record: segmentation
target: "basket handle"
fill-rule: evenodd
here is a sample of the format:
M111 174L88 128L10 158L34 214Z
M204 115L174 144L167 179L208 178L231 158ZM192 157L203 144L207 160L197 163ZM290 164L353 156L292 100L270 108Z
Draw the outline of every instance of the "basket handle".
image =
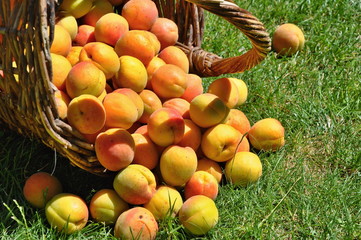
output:
M243 72L250 69L260 63L267 55L271 49L271 40L268 33L262 23L248 11L241 8L232 2L223 0L185 0L191 3L195 4L204 9L223 18L238 28L250 40L253 47L245 53L239 56L227 58L224 59L214 54L205 51L198 47L190 48L178 42L178 47L189 53L192 71L204 77L217 76L229 73L236 73Z

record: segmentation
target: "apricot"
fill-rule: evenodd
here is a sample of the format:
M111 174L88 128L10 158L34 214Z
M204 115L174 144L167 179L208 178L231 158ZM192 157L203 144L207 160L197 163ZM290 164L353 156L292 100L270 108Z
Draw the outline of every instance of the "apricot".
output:
M104 43L100 42L91 42L84 45L80 53L79 58L80 61L88 61L93 63L97 67L104 73L106 79L109 79L115 75L119 70L120 66L119 59L117 55L112 47Z
M187 101L181 98L170 98L163 103L163 107L170 108L171 108L179 112L179 113L184 119L188 119L190 118L189 111L190 103Z
M198 151L199 146L200 147L202 135L201 129L193 122L189 119L184 119L185 126L184 133L182 138L177 144L177 145L185 147L187 146L192 148L194 151Z
M194 98L195 97L202 94L204 90L203 88L202 81L201 77L195 74L191 74L189 73L186 75L187 79L187 87L181 97L189 102L191 102Z
M238 103L239 98L239 94L237 86L230 78L224 78L226 77L222 78L219 78L215 80L209 85L208 90L207 92L215 95L219 97L226 105L230 109L235 107Z
M55 196L46 204L45 208L45 212L46 218L49 224L53 227L60 232L63 232L67 234L70 234L80 230L86 225L89 217L88 207L84 200L80 197L76 195L69 193L60 193Z
M67 116L68 106L71 100L69 96L63 91L59 90L58 90L54 92L54 94L55 102L58 114L60 119L65 120L67 119Z
M258 150L271 151L275 151L279 149L284 146L285 142L285 132L284 128L280 122L276 119L272 118L266 118L256 122L251 128L248 133L249 140L251 144L254 148Z
M137 128L134 132L134 133L138 133L144 135L144 136L148 136L149 138L148 131L148 127L145 123L145 125L143 125Z
M77 97L73 98L70 102L68 106L67 115L67 119L70 125L76 129L81 133L86 134L92 134L97 132L103 128L105 123L105 119L106 115L104 107L98 98L92 95L88 94L84 94Z
M82 134L82 135L88 143L96 144L95 143L96 137L101 133L107 130L108 129L104 126L103 128L96 132L92 134Z
M95 144L95 151L97 158L102 166L111 171L118 171L126 167L131 164L134 158L135 150L135 143L130 133L124 129L120 128L111 128L101 133L96 137Z
M83 46L88 43L97 41L96 40L95 38L95 34L94 32L95 28L96 27L85 24L83 24L78 27L78 32L76 36L73 41L73 46Z
M159 156L161 155L163 151L166 147L160 146L156 144L150 139L148 131L148 125L146 124L147 125L143 125L137 129L136 129L134 133L138 133L144 136L149 138L151 142L153 142L156 148L159 155ZM156 167L155 169L157 169Z
M183 204L179 212L179 219L181 223L185 228L188 231L193 234L198 236L203 235L210 231L218 222L219 215L217 207L212 199L203 195L196 195L187 199Z
M153 73L161 66L167 64L164 61L157 56L155 56L148 64L146 67L147 74L148 78L146 86L147 89L152 89L151 80Z
M120 87L125 88L129 88L139 93L145 88L148 80L148 76L147 71L143 63L138 59L134 57L125 55L118 58L119 67L113 80L119 88Z
M104 73L95 65L91 62L86 61L84 62L80 62L73 66L69 72L66 79L65 83L66 87L66 91L70 98L74 98L79 96L83 94L89 94L97 97L103 92L105 88L106 80Z
M229 113L225 119L224 119L223 123L231 126L238 130L242 135L247 134L251 127L249 120L245 114L245 113L238 109L230 109Z
M136 205L143 204L147 203L152 197L156 190L156 182L155 177L151 170L142 165L136 164L130 164L130 165L119 171L115 177L113 182L113 186L115 190L121 198L130 204Z
M158 188L157 190L154 194L150 201L145 204L144 203L144 207L150 211L152 213L156 220L160 220L170 216L171 217L175 217L178 213L183 203L183 200L181 195L179 191L174 188L169 186L164 185L159 187Z
M161 156L160 161L160 167L161 175L166 184L170 186L183 186L192 176L196 170L197 166L197 156L195 152L192 148L188 147L183 147L176 145L171 145L164 150Z
M248 95L248 88L246 84L243 80L235 78L228 78L237 86L238 92L238 104L237 102L236 107L240 106L246 102Z
M133 162L135 164L139 164L144 166L151 170L155 168L158 165L160 156L159 154L156 146L149 137L149 136L141 134L142 133L133 133L132 136L134 140L135 144L135 154Z
M303 32L297 25L291 23L288 23L278 26L274 32L272 39L272 46L276 53L282 56L291 56L293 55L299 51L301 51L304 47L305 40Z
M148 32L144 30L130 30L122 35L115 44L114 48L119 57L126 55L134 57L139 59L146 67L156 54L156 51L154 43Z
M167 65L168 64L172 64L177 66L181 68L185 73L189 73L189 61L187 55L179 48L175 46L169 46L163 49L162 49L158 55L158 57L165 61Z
M197 171L205 171L213 175L216 179L218 183L220 183L222 178L223 172L221 167L218 162L202 157L204 158L199 159L198 162L197 167Z
M219 162L224 162L232 158L236 152L237 148L242 136L236 129L231 126L224 124L218 124L206 130L202 137L201 147L203 152L206 157L212 160Z
M89 12L92 7L94 0L63 0L60 6L60 10L62 10L72 15L77 19L83 16Z
M132 100L127 96L123 94L115 92L113 92L106 95L103 101L103 103L106 113L106 120L105 125L110 128L112 127L128 129L137 121L138 117L138 110L136 106Z
M135 106L136 106L138 114L137 121L143 115L144 109L144 103L140 95L130 88L119 88L113 91L125 95L131 99Z
M140 32L147 38L148 38L148 39L153 47L155 56L157 56L160 50L161 46L159 41L156 36L152 33L148 31L141 30Z
M213 94L209 93L204 93L197 96L190 102L190 110L189 108L190 115L190 119L199 126L205 128L213 126L222 122L227 117L230 110L222 100L217 96Z
M110 45L114 47L119 38L120 38L129 31L129 25L126 19L122 16L116 13L108 13L104 15L103 15L96 23L94 31L96 41L104 42L105 43Z
M66 57L70 63L71 65L72 66L73 66L79 62L79 59L80 53L83 47L81 46L72 46L69 53Z
M53 53L51 53L52 65L52 70L53 74L52 81L56 87L60 90L65 90L65 82L66 78L72 67L71 63L69 62L67 58L61 55Z
M105 88L102 93L97 97L102 103L104 99L107 94L107 92Z
M177 24L173 21L167 18L162 17L158 17L153 24L150 30L153 34L155 34L159 41L161 45L161 50L169 46L171 46L175 45L178 40L179 36L178 32L178 28Z
M104 15L108 13L113 13L113 5L107 0L95 0L89 12L82 17L81 20L83 24L85 24L90 25L95 27L97 21Z
M65 14L65 15L59 17L61 18L57 20L56 24L59 25L60 25L66 29L70 35L72 41L73 40L74 40L78 32L78 24L76 19L73 15L69 14Z
M226 162L225 169L225 175L227 180L232 184L239 186L245 187L250 184L258 181L258 180L262 174L262 165L258 155L251 152L238 152L232 159Z
M184 94L185 90L187 87L187 82L186 73L182 69L175 65L171 64L166 64L161 66L153 73L151 82L153 91L162 99L166 99L180 97Z
M161 108L162 108L162 103L158 96L151 90L145 89L139 93L139 95L142 99L144 104L144 111L140 119L139 118L139 122L144 123L148 123L150 115L155 111Z
M215 177L211 174L205 171L196 171L188 181L185 186L184 189L184 193L185 199L188 199L193 196L198 195L203 195L215 200L218 194L218 183Z
M129 205L122 199L119 196L113 189L101 189L94 194L91 199L89 204L89 208L90 214L92 218L95 222L101 222L107 225L114 225L120 214L129 209Z
M121 15L128 21L130 30L131 29L144 30L150 30L152 26L158 17L158 10L156 5L153 1L149 0L128 0L124 5L121 12Z
M50 48L50 52L53 53L66 57L70 51L72 45L72 41L71 37L69 33L63 26L55 24L54 29L54 38L52 43L51 44Z
M180 114L176 110L168 108L160 108L151 114L149 118L148 125L148 132L149 136L153 142L160 146L165 147L174 144L178 143L182 138L184 134L185 125L184 120Z
M119 239L126 239L153 240L155 239L158 231L158 225L154 217L150 211L143 207L137 206L139 207L134 207L122 213L118 218L115 225L114 230L114 236Z
M25 198L33 207L38 208L44 208L48 201L56 195L62 193L63 189L62 185L58 178L46 172L38 172L33 174L28 178L27 178L23 187L23 194Z

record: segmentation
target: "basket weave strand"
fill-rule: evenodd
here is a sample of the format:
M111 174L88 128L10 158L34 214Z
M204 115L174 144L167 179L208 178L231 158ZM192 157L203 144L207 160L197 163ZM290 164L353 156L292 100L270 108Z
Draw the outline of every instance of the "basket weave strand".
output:
M215 76L230 73L236 73L243 72L252 68L261 62L266 56L271 49L271 41L269 35L260 21L249 12L239 7L232 2L215 0L188 0L208 11L222 17L235 26L244 34L245 34L252 44L253 48L244 54L240 56L223 59L210 53L204 53L202 49L198 48L199 53L191 55L197 58L190 61L198 64L192 65L192 71L204 77ZM183 49L183 51L188 52L186 47L179 45L177 45ZM199 59L201 55L204 59Z
M88 143L80 133L66 122L59 118L55 103L54 93L56 89L52 82L52 67L50 49L53 37L57 8L62 1L46 0L19 0L9 1L5 0L0 2L0 69L3 73L0 77L0 126L10 128L27 137L38 139L55 151L68 158L70 163L89 172L100 175L105 175L110 172L101 166L96 157L93 144ZM270 40L267 32L260 21L247 11L240 8L235 4L227 1L207 0L203 1L197 0L154 0L160 12L160 16L169 18L175 21L179 29L179 39L177 46L187 53L190 61L190 68L192 72L204 77L244 71L253 67L265 58L270 48ZM206 51L201 48L204 26L204 9L222 17L241 30L250 40L253 48L241 56L224 59L217 55Z

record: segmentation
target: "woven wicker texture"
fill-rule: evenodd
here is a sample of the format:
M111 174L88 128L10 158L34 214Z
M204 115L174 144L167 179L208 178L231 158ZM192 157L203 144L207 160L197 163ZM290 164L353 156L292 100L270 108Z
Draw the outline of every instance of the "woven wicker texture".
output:
M87 143L80 133L59 118L56 110L54 96L55 86L51 83L52 75L50 48L52 40L57 9L60 3L53 0L16 0L12 1L1 1L0 6L0 69L2 73L0 77L0 126L12 129L25 136L38 139L70 160L70 163L89 172L100 175L107 174L106 170L101 166L96 157L93 144ZM190 71L202 77L218 76L223 74L241 72L250 69L262 61L270 50L270 38L262 23L250 13L231 2L215 0L191 0L187 2L183 0L172 1L162 0L155 0L161 16L169 18L176 22L179 28L179 41L176 45L188 55L190 62ZM224 59L217 55L206 51L201 48L204 23L204 9L225 19L239 29L252 42L252 49L239 56Z

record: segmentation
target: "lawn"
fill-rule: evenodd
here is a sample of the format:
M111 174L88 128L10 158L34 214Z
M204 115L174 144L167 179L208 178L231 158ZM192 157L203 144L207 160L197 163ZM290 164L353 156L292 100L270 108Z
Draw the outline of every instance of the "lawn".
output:
M306 40L305 48L295 56L280 58L273 52L259 65L243 73L224 75L243 79L248 86L249 96L246 103L240 108L247 116L252 124L264 118L271 117L278 119L285 128L286 144L281 150L274 152L257 152L263 164L263 175L257 183L244 188L235 187L223 181L216 203L220 215L219 222L207 235L197 238L187 233L178 223L177 219L168 219L159 223L159 239L361 239L361 66L361 2L351 0L317 0L291 1L267 0L263 1L235 0L239 6L250 11L264 23L271 36L277 25L288 22L295 23L304 31ZM42 210L31 208L22 195L22 189L25 179L35 172L40 170L54 173L62 182L66 191L77 194L88 201L95 191L104 187L111 187L111 180L98 177L71 166L69 161L34 139L29 139L2 128L0 132L0 162L2 166L0 173L0 239L112 239L112 229L101 224L90 223L80 232L68 236L59 234L48 226ZM206 14L205 34L202 47L223 57L236 56L250 47L249 42L237 29L222 19L212 14ZM204 89L216 78L204 78Z

